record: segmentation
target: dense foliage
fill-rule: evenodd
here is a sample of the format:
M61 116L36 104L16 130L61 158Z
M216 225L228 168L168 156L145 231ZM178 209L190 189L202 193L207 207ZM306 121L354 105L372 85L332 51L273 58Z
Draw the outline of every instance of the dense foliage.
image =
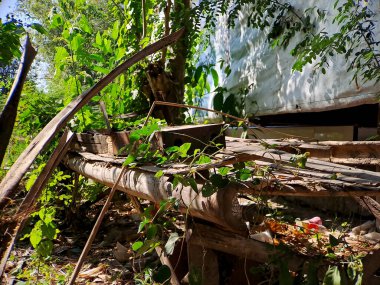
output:
M306 65L312 63L324 74L330 59L337 54L343 55L349 63L349 69L354 71L354 80L379 82L380 78L380 56L378 48L379 42L374 33L375 26L374 15L366 1L335 1L336 14L332 21L337 25L338 31L332 35L318 29L317 22L330 21L323 10L313 7L301 12L285 1L269 0L262 1L246 0L203 0L196 5L187 0L142 0L105 0L99 1L69 0L47 1L23 0L20 7L36 24L28 25L40 33L32 32L34 41L39 44L39 53L45 64L40 65L39 70L45 78L33 79L26 85L19 109L18 122L4 166L9 166L28 143L55 114L69 102L90 87L124 60L150 43L182 27L186 28L185 36L176 45L148 58L140 64L132 67L110 84L82 109L70 123L70 127L76 131L106 128L99 107L99 101L104 101L114 129L141 128L141 122L121 119L122 114L146 110L153 100L159 99L157 89L170 95L170 100L179 103L198 104L206 93L215 92L214 108L238 116L245 103L236 101L233 97L224 98L226 91L214 67L215 62L200 62L201 55L211 43L210 39L220 16L227 15L229 27L234 27L242 9L250 11L248 22L251 27L262 30L273 48L287 48L296 35L302 35L300 41L293 44L291 52L295 59L292 69L301 72ZM30 231L26 236L42 257L49 257L56 238L68 212L77 213L81 204L97 199L91 193L100 193L103 189L71 175L62 170L57 170L44 192L40 201L40 210L32 215ZM26 28L18 21L10 19L6 22L0 22L0 89L3 94L8 93L17 64L11 61L20 57L20 39ZM176 206L176 201L169 200L161 204L154 217L150 216L152 206L146 209L140 230L148 232L146 240L135 243L133 249L140 254L154 249L157 244L166 244L170 252L179 235L167 230L171 224L163 218L165 210ZM210 162L211 158L199 150L195 153L188 154L189 145L167 149L164 154L150 153L148 143L144 143L129 153L126 166L148 160L160 164L171 161L191 158L193 163L201 164ZM230 182L246 180L259 172L265 177L269 170L260 168L252 172L245 163L219 169L217 173L213 173L200 190L200 194L207 197ZM172 184L181 183L198 191L193 175L176 175ZM30 180L26 184L26 191L39 173L46 158L41 156L29 176ZM226 76L230 73L229 65L220 64ZM184 119L182 115L176 112L172 122ZM248 86L241 91L242 96L246 95L253 86ZM332 267L328 274L336 275L336 268ZM150 132L143 129L139 135L146 136ZM300 167L305 165L307 157L303 157ZM37 86L38 80L43 82L43 89ZM161 118L167 118L163 108ZM152 124L150 131L159 125ZM164 75L159 82L157 75ZM82 190L81 196L77 194L78 189Z

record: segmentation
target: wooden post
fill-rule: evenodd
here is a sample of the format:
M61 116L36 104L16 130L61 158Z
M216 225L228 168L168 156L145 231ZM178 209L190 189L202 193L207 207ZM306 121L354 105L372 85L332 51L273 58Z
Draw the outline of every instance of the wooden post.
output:
M216 253L211 249L189 243L187 248L188 252L189 280L189 284L215 285L219 285L219 278L218 259Z

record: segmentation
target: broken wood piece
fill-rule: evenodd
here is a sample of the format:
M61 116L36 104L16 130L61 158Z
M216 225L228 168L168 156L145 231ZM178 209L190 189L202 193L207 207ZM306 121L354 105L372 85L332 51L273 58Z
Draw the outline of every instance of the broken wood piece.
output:
M259 143L265 144L269 146L275 146L274 149L282 150L294 154L309 152L311 157L321 160L339 164L344 164L350 166L356 166L360 167L369 166L375 166L380 164L380 141L325 141L306 143L300 140L294 139L288 140L290 139L265 139L263 140L250 140Z
M183 28L167 36L141 50L118 66L92 87L83 93L71 102L54 117L33 140L18 158L1 182L0 185L0 208L3 208L7 204L10 197L16 195L18 185L25 174L35 159L45 147L53 138L67 123L75 114L79 110L86 104L105 87L119 75L131 66L141 60L178 40L184 32Z
M374 199L368 196L364 196L360 197L354 197L354 198L362 207L366 209L371 213L372 213L376 220L376 229L379 230L380 216L380 204Z
M8 98L2 111L0 114L0 164L1 166L8 145L11 137L14 125L17 115L17 111L24 83L26 79L28 72L37 53L31 43L28 35L27 34L24 46L24 50L21 59L18 71L11 89Z
M190 149L188 151L189 154L194 152L195 149L205 150L206 153L212 153L220 149L225 147L225 138L223 128L225 124L207 124L203 125L195 125L175 126L171 126L165 127L155 133L156 140L152 142L156 148L162 150L172 146L180 146L185 143L191 143Z
M185 143L191 143L188 153L193 153L195 149L205 150L206 153L213 153L225 146L225 141L223 129L224 124L208 124L204 125L198 125L172 126L164 127L155 133L151 141L153 151L154 149L163 150L171 146L180 146ZM121 152L129 142L129 137L130 131L111 132L110 128L108 133L82 133L76 134L77 140L73 147L74 150L87 152L95 154L116 155L125 155L125 152Z
M106 109L106 107L104 101L99 101L99 105L105 121L107 128L108 133L111 133L112 131L111 125L109 119Z
M187 240L188 244L196 245L206 249L212 249L251 260L261 263L267 263L272 255L281 255L280 251L277 251L276 246L261 242L243 236L199 223L194 223L188 231ZM300 256L294 256L288 259L289 269L294 270L298 269L305 259Z
M180 282L177 277L175 273L175 270L172 265L165 251L162 246L161 247L160 245L155 248L156 252L160 259L161 263L169 267L170 271L171 271L170 284L176 285L180 285Z
M22 229L30 213L31 209L39 197L51 176L51 175L62 159L65 156L73 138L73 133L67 129L60 139L56 148L50 157L42 171L25 197L19 208L17 212L18 220L14 223L10 224L8 228L9 235L4 236L2 242L6 246L1 253L0 276L3 274L7 260L11 251L18 234ZM9 241L5 241L6 237L8 237Z

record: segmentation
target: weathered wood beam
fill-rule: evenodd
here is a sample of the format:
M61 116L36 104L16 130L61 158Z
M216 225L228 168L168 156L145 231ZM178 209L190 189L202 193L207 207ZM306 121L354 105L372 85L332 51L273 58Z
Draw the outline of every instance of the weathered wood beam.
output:
M184 28L179 30L148 46L134 55L118 66L92 87L83 93L71 102L54 117L33 140L16 161L3 179L0 184L0 208L4 207L8 202L11 196L17 193L17 188L19 183L35 159L45 147L54 137L67 123L75 114L79 110L86 104L97 94L110 83L119 75L131 66L141 60L178 40L184 32Z
M339 164L336 164L311 158L308 158L306 165L307 170L317 171L331 174L336 173L340 173L339 180L347 179L347 181L352 182L356 177L357 182L361 179L369 182L373 181L374 184L380 186L380 173L368 171L360 169ZM266 161L271 162L275 164L280 162L283 163L288 163L290 166L290 161L292 154L284 151L273 149L266 149L259 143L246 142L243 144L238 140L227 140L227 148L231 149L236 155L246 155L246 159Z
M206 249L212 249L251 260L261 263L269 262L271 255L281 255L280 251L277 251L276 246L242 236L229 232L224 231L215 227L208 226L198 223L194 223L188 231L187 242L190 244L199 246ZM290 269L293 270L298 269L305 260L303 257L295 255L287 260Z
M242 233L246 233L246 226L241 219L241 208L237 200L237 195L241 189L235 184L227 187L222 191L218 191L210 197L206 198L201 195L196 193L191 187L185 187L179 186L174 190L169 177L164 176L159 179L154 177L155 173L142 171L137 169L128 169L116 187L118 189L134 196L157 203L170 197L174 197L180 201L180 210L193 216L201 218L220 225L229 230ZM106 163L92 162L86 160L79 156L70 155L65 158L65 163L67 167L80 174L93 180L110 187L116 182L116 179L121 170L121 166L113 166Z

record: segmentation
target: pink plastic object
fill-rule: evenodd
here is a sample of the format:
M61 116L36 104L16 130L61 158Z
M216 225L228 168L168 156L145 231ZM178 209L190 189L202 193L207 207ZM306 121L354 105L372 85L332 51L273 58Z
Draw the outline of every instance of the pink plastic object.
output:
M322 221L320 217L314 217L310 219L307 221L311 224L322 225Z

